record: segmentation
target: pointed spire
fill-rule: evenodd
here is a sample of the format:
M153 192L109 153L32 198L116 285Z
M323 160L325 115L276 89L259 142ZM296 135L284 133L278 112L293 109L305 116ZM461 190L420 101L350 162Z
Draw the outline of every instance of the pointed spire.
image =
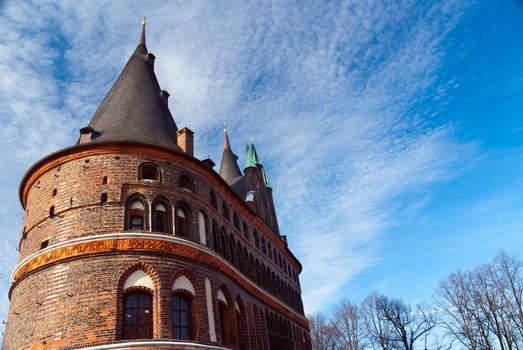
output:
M145 14L141 23L141 33L138 44L139 46L141 45L145 46L146 45L145 28L147 24L146 19L146 17Z
M228 149L232 148L230 146L228 134L228 130L225 122L224 125L224 149Z
M142 26L142 31L137 48L131 56L122 72L96 111L88 126L94 130L97 137L88 142L134 142L160 146L174 150L181 151L177 143L176 134L178 130L166 103L162 100L161 91L153 68L154 55L148 53L145 44L145 17Z
M244 170L251 167L256 167L256 164L253 157L251 149L249 146L248 142L246 145L245 160L244 166Z
M254 143L252 143L252 138L251 140L252 146L251 144L252 152L252 157L256 165L262 165L261 159L259 157L255 148Z
M266 188L272 189L272 188L269 182L265 169L262 166L262 173L264 184Z
M228 132L227 128L225 126L224 131L225 138L224 141L224 148L222 157L222 161L220 167L220 175L226 182L230 183L237 179L237 178L243 176L238 166L237 161L238 157L233 153L229 143Z

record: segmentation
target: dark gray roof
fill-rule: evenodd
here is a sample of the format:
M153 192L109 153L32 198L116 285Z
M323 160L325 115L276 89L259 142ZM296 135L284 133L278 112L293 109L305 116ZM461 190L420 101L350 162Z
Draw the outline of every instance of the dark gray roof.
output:
M229 141L227 129L225 129L224 140L224 147L221 164L219 174L229 185L240 176L243 176L237 164L238 157L232 152Z
M88 126L94 130L92 142L136 142L160 146L179 151L176 140L177 127L167 106L160 94L161 90L154 72L154 56L147 53L143 32L139 44L120 75L95 113Z
M245 201L247 192L246 187L246 179L244 175L243 175L239 177L238 177L230 182L228 182L233 191L244 201Z
M223 152L220 168L219 174L227 183L231 184L231 182L237 178L242 175L237 163L238 156L234 155L230 148L225 148Z

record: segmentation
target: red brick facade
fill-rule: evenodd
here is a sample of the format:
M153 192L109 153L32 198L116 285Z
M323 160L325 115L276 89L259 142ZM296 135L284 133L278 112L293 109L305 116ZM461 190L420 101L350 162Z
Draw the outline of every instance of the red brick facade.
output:
M4 349L70 349L114 343L114 348L125 348L124 343L133 344L155 341L169 349L210 348L214 346L236 349L309 349L308 326L303 314L298 277L302 267L284 243L255 211L242 201L214 171L196 159L182 153L145 145L121 144L90 145L86 144L53 154L34 165L23 179L20 191L22 203L26 210L20 244L20 261L14 272L10 296L11 304L4 339ZM153 337L148 340L122 340L124 318L123 301L125 280L136 270L143 270L153 281L152 297ZM182 342L173 339L171 302L173 282L180 276L187 277L195 289L191 299L191 338ZM140 198L145 204L143 230L128 229L130 198ZM166 232L155 232L152 225L154 205L161 199L168 212ZM158 181L140 179L139 168L144 162L156 165L161 177ZM187 236L179 237L176 233L176 209L181 206L187 211ZM209 278L216 341L212 341L209 331L209 312L206 301L205 278ZM218 322L218 290L226 297L225 325ZM205 240L202 244L200 212L203 216ZM256 246L255 231L259 241L262 237L266 246ZM190 180L190 186L181 182L182 177Z
M138 45L123 71L87 126L81 129L78 144L47 156L31 167L22 180L20 187L20 199L25 212L20 242L20 259L12 276L12 286L9 293L10 306L3 344L4 350L41 349L186 349L310 350L308 323L303 313L299 280L301 265L288 248L285 236L280 236L270 184L253 146L249 164L242 174L226 137L223 159L219 174L211 168L215 162L195 159L193 132L185 127L179 131L167 106L168 93L160 88L154 72L154 57L145 47L145 22Z

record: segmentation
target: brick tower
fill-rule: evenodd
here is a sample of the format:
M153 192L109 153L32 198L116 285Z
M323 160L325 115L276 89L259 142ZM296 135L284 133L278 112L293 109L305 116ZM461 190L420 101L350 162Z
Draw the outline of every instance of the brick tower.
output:
M42 349L310 349L308 324L303 312L299 280L301 266L288 247L285 236L280 235L270 185L254 145L247 145L244 171L240 171L226 131L222 161L218 174L211 159L199 160L193 156L193 132L187 128L178 129L168 109L168 93L160 88L154 72L154 55L146 50L144 22L139 43L122 72L87 126L81 129L77 144L46 156L31 167L22 179L18 195L25 210L24 225L20 242L20 259L12 275L12 286L9 293L10 307L3 343L4 350Z

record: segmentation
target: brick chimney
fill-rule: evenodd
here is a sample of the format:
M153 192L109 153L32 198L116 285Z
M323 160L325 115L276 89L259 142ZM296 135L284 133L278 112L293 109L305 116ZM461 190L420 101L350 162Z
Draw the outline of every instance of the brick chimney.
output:
M191 130L186 127L184 127L184 128L178 131L177 132L176 137L177 135L177 143L180 148L186 153L191 156L194 156L194 140L193 135L195 134Z

